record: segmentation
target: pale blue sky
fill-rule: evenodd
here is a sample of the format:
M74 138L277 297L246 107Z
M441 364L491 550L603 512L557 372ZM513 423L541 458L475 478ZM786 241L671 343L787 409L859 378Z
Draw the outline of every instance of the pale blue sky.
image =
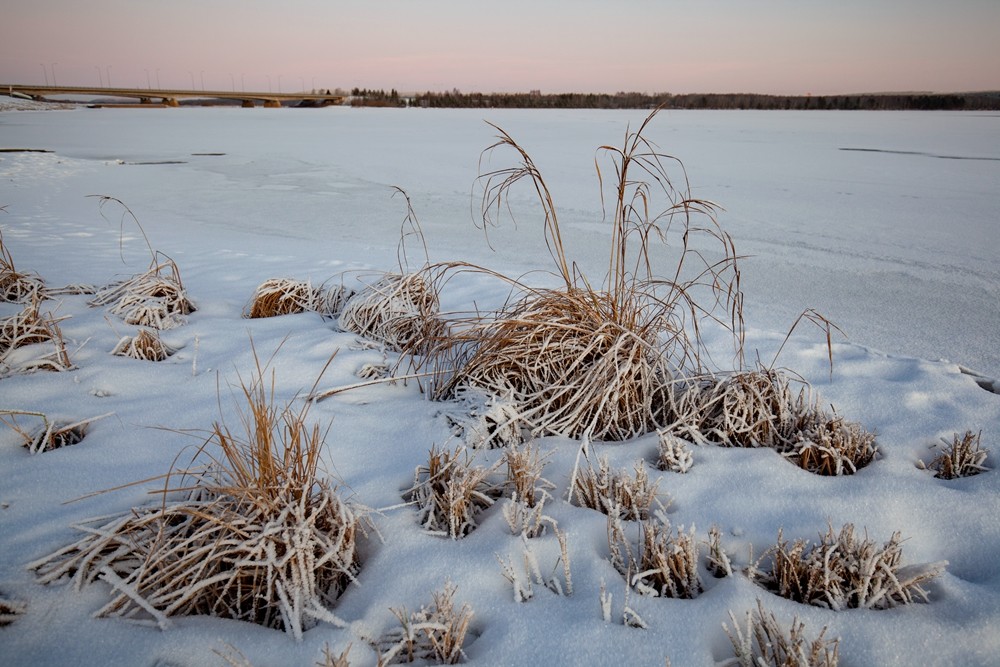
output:
M6 0L0 32L0 83L35 83L53 79L61 85L87 85L152 86L214 89L297 90L304 86L394 88L404 92L458 88L464 91L545 91L748 92L802 94L929 90L938 92L1000 89L1000 0L836 0L511 0L489 3L466 0L184 0Z

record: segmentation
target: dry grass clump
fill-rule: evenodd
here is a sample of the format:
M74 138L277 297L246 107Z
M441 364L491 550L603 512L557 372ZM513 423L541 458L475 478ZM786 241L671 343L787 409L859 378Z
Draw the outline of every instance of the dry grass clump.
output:
M111 413L67 424L62 424L51 420L44 413L18 410L0 410L1 414L6 416L0 418L1 422L13 431L21 438L22 444L31 454L35 454L74 445L80 443L86 435L90 424L111 414ZM26 417L34 417L42 420L42 427L33 429L19 424L17 420L17 416Z
M439 298L435 284L421 272L401 274L387 274L373 284L367 286L349 299L340 314L339 323L340 328L375 340L398 352L407 351L418 352L425 347L426 342L440 336L443 330L443 324L439 317Z
M779 530L778 542L748 569L748 577L786 599L839 611L850 608L883 609L920 600L928 601L928 593L922 586L945 570L946 562L902 567L902 538L897 531L882 547L866 537L856 538L853 524L846 524L837 535L831 526L815 546L800 538L789 545ZM760 563L768 561L767 570L760 570Z
M426 664L458 664L466 658L463 648L473 615L471 607L464 603L461 608L456 608L454 598L456 587L449 582L442 591L434 593L432 605L411 613L404 608L391 610L401 625L380 638L375 648L379 653L378 665L404 664L420 661Z
M946 480L976 475L989 469L984 465L988 455L988 451L981 448L981 432L977 433L966 431L964 435L960 436L956 433L950 443L945 438L940 439L946 448L929 463L918 461L918 467L935 471L935 477Z
M2 232L0 232L0 301L11 303L24 303L33 301L44 296L45 284L41 277L33 273L19 271L15 268L11 253L3 240Z
M512 446L505 451L504 460L507 470L506 493L510 497L501 508L512 534L522 535L529 538L541 536L545 533L548 525L554 525L553 520L544 514L545 502L552 496L547 492L555 486L541 476L547 457L540 456L537 446L529 443L522 446Z
M50 313L42 315L39 310L39 301L37 297L19 313L0 320L0 366L24 371L39 370L66 371L73 367L68 354L62 332L58 324L63 318L56 318ZM32 359L17 361L11 359L15 350L35 344L49 342L55 347L53 351Z
M873 461L877 455L876 434L868 431L860 424L849 422L836 415L828 415L821 411L816 411L808 426L802 429L799 436L800 441L790 453L786 454L802 468L816 474L830 476L849 475L853 474Z
M431 448L426 466L416 468L414 485L403 495L406 500L415 504L419 511L419 522L428 532L457 539L464 537L478 526L476 518L481 511L493 505L501 493L501 488L490 479L494 470L481 467L473 467L471 458L463 445L452 451Z
M344 625L329 609L360 569L356 545L364 526L362 518L317 473L325 435L317 425L306 425L308 403L298 411L274 405L273 388L267 390L259 363L256 377L250 384L240 383L246 407L240 411L241 429L234 434L223 422L213 425L208 439L198 450L197 457L207 457L208 463L195 469L170 472L159 504L136 508L120 516L98 518L77 527L86 534L80 540L30 565L47 584L68 576L78 589L100 578L112 587L111 600L96 613L100 617L115 616L167 628L170 616L209 615L251 622L270 628L283 629L300 639L303 631L321 621Z
M315 287L308 281L299 281L288 278L274 278L263 281L256 289L249 303L243 309L243 318L265 318L310 311L331 317L336 317L352 294L341 285L335 285L328 288L324 285Z
M455 400L459 407L458 411L449 411L445 415L456 437L462 438L467 446L474 448L515 448L527 439L529 430L518 409L517 404L511 396L492 394L476 387L462 387L456 393Z
M700 325L707 319L731 329L739 346L742 340L742 314L735 252L730 238L717 224L712 203L691 198L686 185L676 190L666 165L679 162L657 151L643 135L654 114L650 115L636 132L627 131L623 147L602 146L599 153L608 157L615 174L612 231L607 274L602 284L590 282L565 255L555 206L543 177L525 150L503 130L484 156L501 149L513 151L520 164L481 175L484 229L491 226L508 206L509 191L524 180L537 195L544 215L544 235L563 285L554 289L532 289L508 277L517 292L497 313L479 314L456 322L447 339L433 349L431 367L437 370L432 394L438 398L452 398L461 387L474 386L496 395L513 397L519 413L533 433L623 441L665 424L664 393L681 374L701 367ZM650 252L654 238L677 246L677 264L666 278L655 274ZM714 247L708 252L691 244L695 237L707 238Z
M27 612L27 604L18 600L11 599L0 593L0 628L9 625L16 621L19 617Z
M573 484L573 490L578 505L597 510L611 517L620 517L627 520L643 520L651 516L651 510L665 510L657 495L658 481L652 483L642 461L635 463L633 475L626 470L612 471L608 459L601 457L597 471L590 466L580 469Z
M143 329L134 337L126 336L122 337L111 353L116 356L123 356L138 360L159 362L166 359L175 353L175 349L162 342L158 333Z
M626 535L625 527L620 517L609 517L608 524L610 559L615 568L626 577L628 584L643 594L662 597L693 599L703 592L699 570L699 548L693 526L688 533L681 526L674 535L668 522L655 518L640 522L640 540L634 544Z
M839 638L825 641L826 627L822 629L817 637L811 640L806 637L804 624L794 617L787 632L772 613L765 610L759 598L756 611L747 611L743 628L730 610L729 615L733 625L732 633L724 622L723 627L733 646L734 657L721 663L720 666L759 667L836 667L839 662Z
M796 395L788 376L779 370L764 368L758 370L739 372L723 378L705 377L694 380L682 387L671 396L673 421L665 431L698 443L710 443L739 447L770 447L783 451L793 444L806 419L810 418L814 411L814 406L808 395L808 386L803 386Z
M97 291L89 305L98 306L111 305L110 312L119 316L128 324L149 327L160 330L181 326L185 321L185 316L196 310L183 287L177 265L169 258L162 261L157 256L147 271L120 282L111 284Z

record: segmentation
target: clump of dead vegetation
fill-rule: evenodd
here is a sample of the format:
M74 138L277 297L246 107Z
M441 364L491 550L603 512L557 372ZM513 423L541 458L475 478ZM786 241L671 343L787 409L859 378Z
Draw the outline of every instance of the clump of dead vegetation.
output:
M12 371L24 371L41 370L64 371L73 369L59 322L67 318L56 318L51 313L41 314L40 309L40 302L37 295L20 312L0 320L0 367ZM51 343L54 349L42 355L25 359L15 359L15 350L41 343Z
M366 519L350 505L318 473L325 435L318 425L307 425L308 402L299 410L275 404L272 376L270 389L259 360L253 380L240 383L240 427L233 432L223 421L214 424L205 443L198 449L192 469L174 469L166 476L159 503L133 509L119 516L98 518L77 527L85 534L76 542L29 565L46 584L68 577L77 589L99 579L111 586L111 600L96 613L99 617L116 616L166 629L172 616L209 615L251 622L270 628L283 629L300 639L303 631L321 621L343 625L329 609L360 569L357 547Z
M23 303L35 301L44 297L45 281L35 273L18 271L15 267L11 253L3 240L2 232L0 232L0 301L11 303Z
M89 305L94 306L110 306L110 312L121 317L127 324L149 327L157 330L170 329L184 324L187 315L197 310L188 296L181 280L179 268L174 261L164 254L153 249L145 232L135 215L122 201L112 197L101 195L99 199L102 216L107 205L115 203L122 211L121 227L123 231L126 218L131 220L141 233L151 256L150 266L145 272L108 285L96 291Z
M452 451L431 447L427 464L416 469L414 484L404 495L404 499L415 504L419 512L419 522L428 532L457 539L466 536L478 526L477 517L480 512L493 505L502 492L502 486L491 479L493 469L474 465L467 449L461 445Z
M426 664L459 664L466 657L463 649L473 616L472 608L467 603L457 608L454 599L457 588L448 582L443 591L434 592L431 606L422 606L419 611L409 612L404 608L391 610L398 620L400 625L379 639L375 647L379 654L379 665L404 664L419 661Z
M853 524L845 524L838 534L831 526L815 545L804 539L798 539L790 544L779 530L778 543L747 569L748 576L754 581L781 596L794 601L837 611L853 608L870 609L883 609L928 599L928 593L923 586L944 571L947 562L903 567L902 562L902 538L898 531L881 546L866 536L856 536Z
M393 196L401 195L406 203L406 214L401 224L399 245L397 251L399 270L383 274L375 281L365 285L348 299L342 309L338 322L340 328L376 341L392 351L421 355L432 341L442 337L446 326L440 316L439 286L428 263L428 253L423 234L408 195L399 188L393 188ZM421 244L425 261L420 269L410 271L406 245L408 239L415 239Z
M989 451L981 448L981 432L977 433L967 431L962 435L955 434L951 442L944 438L940 439L944 447L943 451L928 463L918 461L918 468L934 471L936 478L948 480L976 475L990 469L985 466Z
M375 282L366 286L348 300L340 315L339 327L377 341L394 351L419 351L427 340L440 336L443 329L443 323L439 318L439 297L435 286L421 271L407 274L388 273Z
M733 626L732 630L723 623L723 627L733 647L734 657L721 663L720 667L738 666L743 667L836 667L839 662L839 639L825 640L827 628L823 628L815 639L809 639L805 634L805 625L795 617L787 630L778 622L774 614L764 609L762 602L758 598L757 609L746 613L745 622L741 625L730 610L729 615Z
M495 395L475 387L463 387L457 391L453 402L458 406L457 410L446 412L445 416L455 436L463 439L467 446L475 449L482 448L506 448L516 447L528 439L528 428L521 416L516 402L512 396Z
M316 312L323 316L334 317L339 315L344 305L353 293L342 285L334 285L329 287L325 285L313 286L310 281L300 281L288 278L274 278L263 281L256 289L249 303L244 307L243 317L248 319L273 317L304 312Z
M701 444L712 444L730 447L764 447L773 449L806 470L821 475L851 475L872 462L877 456L876 435L858 424L821 409L804 380L790 378L786 372L772 368L761 368L722 376L706 376L692 379L672 393L670 399L673 422L661 431L661 466L669 464L678 455L664 449L664 439L674 450L679 446L670 436ZM799 384L797 392L792 384Z
M35 454L74 445L82 442L87 433L89 425L98 420L111 415L107 414L71 423L62 423L52 420L45 413L19 410L0 410L0 421L22 439L22 444L31 454ZM41 428L34 428L18 423L18 417L40 419L42 423Z
M610 516L608 522L608 538L612 564L638 592L651 596L692 599L704 591L699 572L699 546L693 527L687 532L681 526L674 534L670 523L661 518L651 518L639 524L640 537L635 543L626 534L626 528L620 517Z
M835 414L831 415L817 410L798 434L799 441L790 452L785 454L803 469L821 475L830 476L851 475L872 462L877 456L876 434L867 430L860 424L848 421Z
M110 312L121 317L127 324L148 327L159 330L174 328L185 324L187 315L197 310L182 285L178 267L174 261L157 253L148 270L120 282L113 283L98 290L90 302L91 306L110 306Z
M136 336L123 336L112 350L111 355L128 357L137 360L158 362L163 361L174 354L176 350L162 341L158 332L152 332L142 328Z
M0 594L0 627L4 627L13 623L21 616L27 612L27 604L22 601L9 598L5 594Z
M464 387L477 387L494 395L511 397L522 420L534 434L552 434L608 440L625 440L668 423L666 394L679 377L702 367L701 327L707 319L731 329L738 349L742 342L742 314L737 259L731 238L716 224L714 203L692 198L679 161L658 151L643 135L655 113L634 132L627 130L623 147L601 146L600 153L608 158L615 177L612 201L612 236L607 273L602 284L589 281L565 255L557 212L544 178L526 151L500 127L498 141L484 152L484 157L501 150L512 151L519 164L481 175L484 229L495 223L508 205L509 193L523 181L537 194L544 216L543 231L562 286L552 289L534 289L507 277L515 291L500 311L453 319L447 335L433 346L428 364L436 372L431 393L438 399L454 398ZM650 253L656 239L677 252L677 264L668 276L656 275ZM710 254L693 243L696 237L714 246Z
M578 505L597 510L611 517L620 517L627 520L643 520L649 518L654 510L666 510L658 497L658 480L652 483L642 461L636 463L631 474L626 470L613 471L607 459L602 457L596 470L589 464L577 472L573 484L573 491Z

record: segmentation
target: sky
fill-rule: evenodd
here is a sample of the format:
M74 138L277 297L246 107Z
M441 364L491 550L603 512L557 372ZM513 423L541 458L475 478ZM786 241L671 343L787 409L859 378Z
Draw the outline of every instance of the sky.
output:
M996 0L841 0L835 3L818 0L514 0L490 3L463 0L203 0L6 0L0 32L0 83L95 85L288 92L314 88L393 88L399 91L558 92L749 92L771 94L837 94L900 91L958 92L1000 89L1000 3Z

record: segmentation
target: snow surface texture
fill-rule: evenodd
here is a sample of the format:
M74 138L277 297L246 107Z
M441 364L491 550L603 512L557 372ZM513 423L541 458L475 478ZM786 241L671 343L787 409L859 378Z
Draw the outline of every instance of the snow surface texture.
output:
M348 499L383 512L372 517L381 535L363 546L361 572L333 610L349 627L318 625L297 644L291 635L222 619L180 618L166 631L90 616L108 601L108 586L41 586L24 566L76 540L75 523L149 503L155 482L63 504L88 494L165 473L175 460L187 463L202 440L177 433L236 416L232 386L253 369L250 339L265 358L285 340L274 361L279 401L309 390L329 356L339 349L319 389L357 383L359 369L396 360L313 312L247 321L240 316L255 288L268 278L288 277L318 285L336 278L352 289L398 269L397 242L406 207L390 186L407 190L424 231L432 261L469 260L514 275L551 268L533 201L524 193L519 224L490 231L490 246L472 223L470 196L481 150L494 140L484 118L506 129L529 151L553 190L569 256L598 281L605 271L609 223L603 222L593 160L597 145L618 143L644 112L192 109L29 111L0 114L0 148L49 149L52 153L0 153L0 230L19 270L39 273L49 285L108 284L145 271L150 258L140 231L120 210L85 195L108 194L128 204L154 247L174 259L196 311L160 338L177 352L160 363L111 355L120 338L138 331L77 294L45 303L60 323L75 370L0 378L0 409L38 410L63 425L114 412L89 426L81 443L31 456L9 428L0 431L0 594L27 607L0 635L5 664L223 664L238 651L254 665L314 664L327 644L357 665L376 664L371 645L399 624L391 609L417 610L450 580L475 613L465 651L471 664L645 664L712 665L733 655L721 623L755 608L757 598L786 625L797 615L812 637L827 625L845 665L989 665L1000 655L1000 477L1000 396L982 389L1000 375L1000 250L996 228L1000 199L1000 117L983 114L897 113L668 112L655 119L648 138L685 162L694 194L725 206L720 220L741 253L750 353L769 363L798 313L811 306L844 328L850 339L835 338L833 375L819 333L802 327L782 352L778 364L800 373L839 414L877 432L880 457L852 477L824 478L799 470L772 451L690 446L694 461L685 474L656 471L657 434L618 444L590 444L618 470L644 459L674 526L694 527L703 541L716 523L737 575L720 580L703 571L704 593L690 601L629 595L609 556L606 516L564 500L580 443L552 436L536 443L549 457L543 476L555 485L544 509L565 534L572 567L572 597L537 584L532 599L519 603L496 557L520 567L525 546L508 528L501 500L478 516L479 527L460 541L427 535L401 499L432 446L454 448L447 406L425 400L416 383L366 386L315 404L310 417L327 425L327 470ZM881 610L834 611L800 605L765 592L739 572L778 538L811 540L850 522L880 544L901 530L905 564L948 562L945 572L927 586L931 602ZM931 446L968 430L980 432L989 472L947 482L916 466L938 454ZM507 290L486 278L468 276L447 284L441 310L497 307ZM559 543L552 531L528 542L544 577L563 578ZM729 361L728 340L707 334L722 367ZM621 624L625 605L648 625L646 631ZM503 452L478 451L476 465L492 466ZM418 243L407 247L412 268L425 261ZM602 608L602 581L611 597L609 623ZM532 274L527 282L555 285L550 275ZM3 317L20 312L18 305L0 304Z

